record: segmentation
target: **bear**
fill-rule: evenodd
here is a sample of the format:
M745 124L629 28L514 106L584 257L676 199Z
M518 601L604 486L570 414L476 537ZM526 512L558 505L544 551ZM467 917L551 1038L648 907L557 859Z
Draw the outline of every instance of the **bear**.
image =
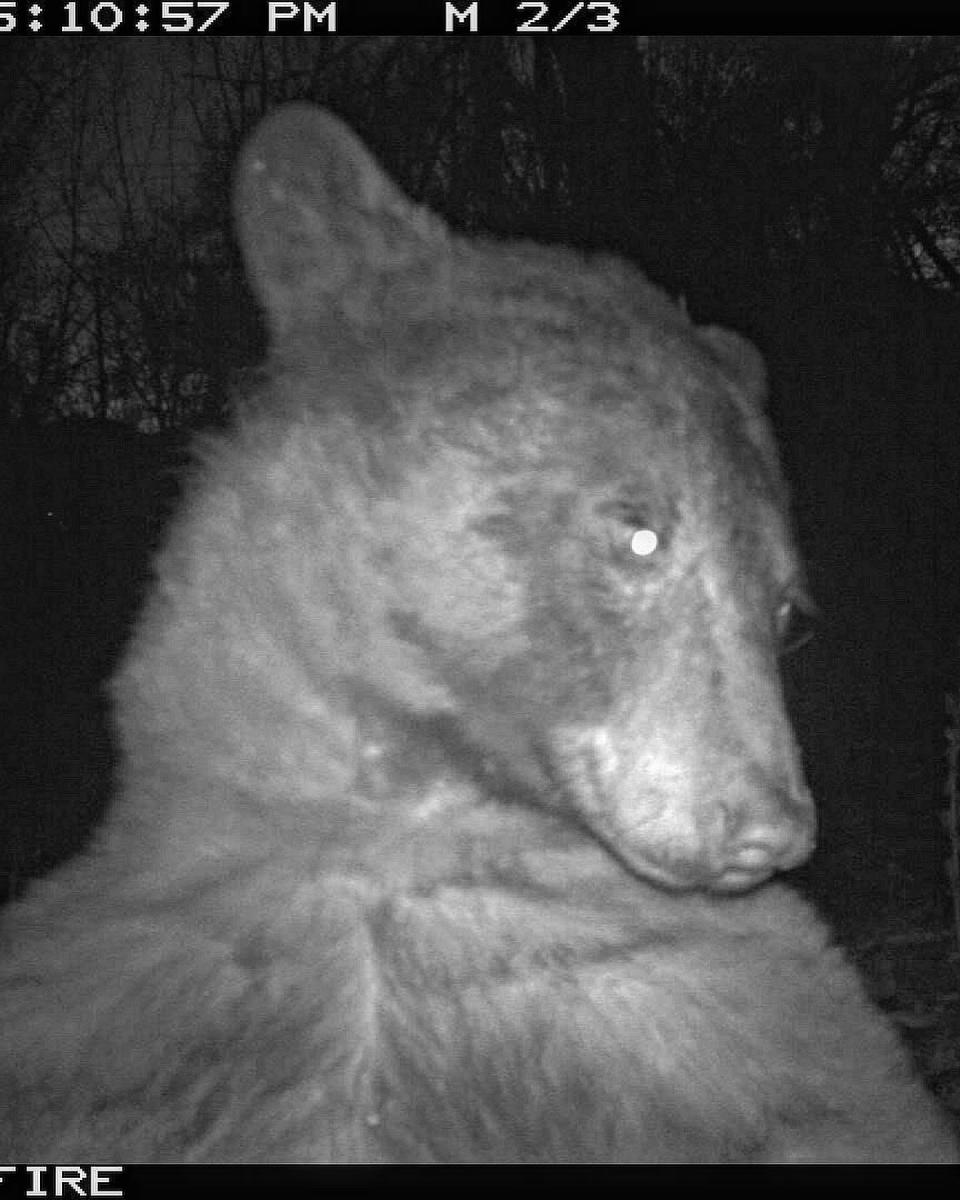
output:
M269 362L240 399L232 431L199 447L196 471L155 567L153 588L112 688L121 761L112 808L91 849L36 886L6 914L0 948L0 1149L9 1161L632 1164L957 1162L954 1136L853 969L809 905L772 876L804 861L814 845L814 811L781 693L777 650L804 591L756 350L732 332L698 327L632 265L567 249L462 237L400 193L354 134L331 114L301 103L270 114L249 139L236 172L236 217L247 273L269 323Z

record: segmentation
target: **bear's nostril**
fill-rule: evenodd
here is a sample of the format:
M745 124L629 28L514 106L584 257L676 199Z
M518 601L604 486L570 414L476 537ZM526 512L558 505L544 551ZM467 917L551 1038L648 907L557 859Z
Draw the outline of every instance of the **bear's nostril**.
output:
M728 858L728 864L740 870L767 874L791 869L801 864L813 850L813 839L800 829L790 836L784 836L782 831L771 828L757 828L751 830L737 841Z

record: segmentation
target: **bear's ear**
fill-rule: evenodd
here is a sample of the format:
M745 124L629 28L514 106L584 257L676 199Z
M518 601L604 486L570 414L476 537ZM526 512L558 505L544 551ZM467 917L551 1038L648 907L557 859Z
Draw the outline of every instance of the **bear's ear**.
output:
M234 186L234 207L240 242L252 285L266 311L274 337L281 337L302 320L309 321L322 305L341 307L352 321L363 322L368 308L377 308L377 292L387 286L388 277L422 267L435 258L447 235L441 221L403 196L350 129L330 113L306 104L293 104L277 110L258 126L241 155Z
M767 379L766 367L762 356L753 344L738 334L720 327L711 326L698 329L697 334L701 341L706 344L725 378L743 417L748 435L760 454L773 479L780 480L779 456L766 413Z
M718 361L731 381L737 384L751 401L762 409L766 393L767 378L764 360L753 344L738 334L718 326L709 326L697 329L698 336L710 349L714 358Z

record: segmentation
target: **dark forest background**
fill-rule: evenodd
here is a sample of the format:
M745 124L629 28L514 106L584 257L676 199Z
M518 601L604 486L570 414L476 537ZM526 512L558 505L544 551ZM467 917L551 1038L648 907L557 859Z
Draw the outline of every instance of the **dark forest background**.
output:
M3 540L0 705L0 899L74 849L104 806L112 763L103 685L124 642L165 517L175 499L187 432L226 421L232 383L263 354L263 329L241 272L229 217L230 174L240 141L266 109L288 98L313 98L347 118L403 187L462 230L556 242L628 256L686 305L694 319L743 330L765 351L772 378L771 408L794 492L798 529L820 615L812 639L783 662L791 705L822 817L821 851L800 879L868 957L878 941L914 945L908 975L922 978L926 953L935 993L957 1002L957 961L949 959L950 891L944 865L945 697L957 688L960 581L960 37L690 37L375 37L5 38L0 47L0 535ZM887 951L874 976L894 969Z

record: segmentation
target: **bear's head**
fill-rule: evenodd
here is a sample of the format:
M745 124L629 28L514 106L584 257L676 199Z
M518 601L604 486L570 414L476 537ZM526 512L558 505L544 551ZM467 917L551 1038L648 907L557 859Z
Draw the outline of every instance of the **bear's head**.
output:
M237 214L249 275L268 316L272 346L268 382L243 419L242 449L220 473L208 527L242 527L248 545L236 570L223 566L220 588L256 596L228 632L261 648L223 670L226 688L275 718L272 751L247 722L244 753L285 758L291 778L323 777L348 805L407 805L410 828L422 820L431 777L452 771L473 779L472 802L538 805L587 830L633 871L664 886L739 890L804 860L812 846L814 815L781 692L777 651L804 587L786 516L786 494L763 408L764 371L752 346L720 329L698 329L636 270L621 262L528 245L462 239L399 193L351 132L333 117L306 106L290 106L262 124L246 148L237 177ZM198 676L193 724L209 720ZM351 744L356 760L338 773L330 764ZM330 742L330 722L353 732ZM207 605L203 621L224 621Z

